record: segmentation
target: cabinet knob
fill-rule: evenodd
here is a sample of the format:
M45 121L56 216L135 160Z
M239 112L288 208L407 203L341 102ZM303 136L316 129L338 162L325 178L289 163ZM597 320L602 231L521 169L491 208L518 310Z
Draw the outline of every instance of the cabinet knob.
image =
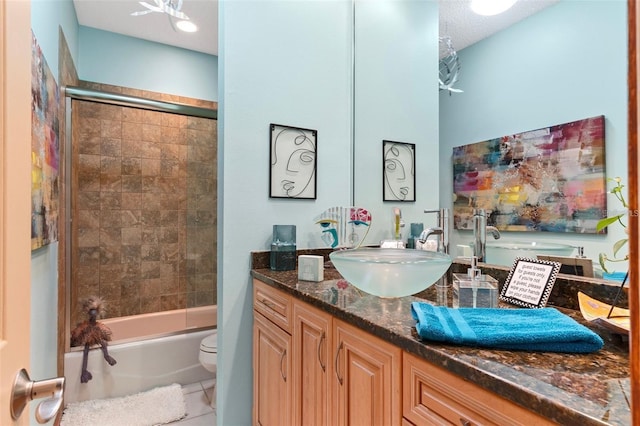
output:
M460 418L460 422L461 426L472 426L472 422L466 419L462 418Z

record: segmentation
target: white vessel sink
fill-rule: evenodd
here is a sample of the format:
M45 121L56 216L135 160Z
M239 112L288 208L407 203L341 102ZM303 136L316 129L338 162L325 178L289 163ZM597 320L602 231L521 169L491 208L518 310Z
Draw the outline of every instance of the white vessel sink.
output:
M331 252L329 257L340 274L351 284L361 290L370 294L381 297L401 297L416 294L432 285L445 274L452 262L451 257L447 254L422 250L386 248L360 248L356 249L342 250Z

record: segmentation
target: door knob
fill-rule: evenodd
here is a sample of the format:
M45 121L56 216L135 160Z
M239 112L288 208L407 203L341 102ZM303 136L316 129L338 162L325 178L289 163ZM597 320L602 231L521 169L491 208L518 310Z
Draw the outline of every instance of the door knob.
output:
M38 423L42 424L46 423L54 417L62 405L65 381L64 377L53 378L40 381L32 381L25 369L21 369L17 374L12 388L11 397L11 415L14 420L18 419L29 401L36 399L47 398L38 405L35 413Z

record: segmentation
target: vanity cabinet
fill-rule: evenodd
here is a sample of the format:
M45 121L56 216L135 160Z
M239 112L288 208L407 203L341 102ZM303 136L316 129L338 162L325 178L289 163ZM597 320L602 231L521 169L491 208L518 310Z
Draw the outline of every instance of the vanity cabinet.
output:
M328 313L264 283L254 279L254 312L253 351L254 395L253 412L254 424L265 426L278 425L330 426L363 425L398 426L445 425L470 426L474 425L527 426L555 424L545 418L456 375Z
M555 424L544 418L535 414L449 372L409 353L403 353L403 413L405 424L422 425L460 425L465 426L480 425L521 426L551 425Z
M256 425L303 425L307 426L348 425L371 425L390 426L399 425L401 421L401 349L333 317L320 309L298 300L259 281L254 279L254 352L253 356L254 390L253 418Z
M292 406L293 384L291 356L292 351L291 324L292 298L254 279L253 301L254 313L253 338L253 371L254 375L253 396L253 421L255 425L268 426L279 426L292 424Z

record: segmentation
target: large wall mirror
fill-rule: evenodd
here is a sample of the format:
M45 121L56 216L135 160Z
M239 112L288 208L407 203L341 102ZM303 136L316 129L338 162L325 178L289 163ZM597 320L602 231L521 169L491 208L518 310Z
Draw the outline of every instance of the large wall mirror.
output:
M402 238L407 240L411 222L425 222L425 226L436 225L436 216L425 216L424 209L438 209L439 203L438 167L438 88L436 79L438 63L438 2L392 1L354 1L354 79L353 83L354 105L353 139L354 143L353 184L353 197L355 205L367 208L372 214L372 225L364 244L378 244L381 240L393 238L394 209L399 207L402 217ZM383 200L383 171L382 152L383 140L387 140L415 145L415 169L407 168L395 174L415 186L415 201ZM394 167L398 165L390 163L383 167Z
M418 143L417 152L429 150L435 143L439 161L426 165L417 159L417 175L416 202L409 209L405 204L404 222L418 221L430 223L421 210L431 208L434 202L442 206L452 206L451 147L602 114L606 117L607 176L629 178L627 185L630 206L637 209L640 192L638 188L637 119L637 12L635 0L583 2L562 1L474 46L461 50L462 66L459 87L466 91L462 94L440 93L440 103L434 107L439 117L434 129L440 140ZM354 166L353 199L356 204L373 203L377 196L376 180L360 171L371 159L361 153L371 147L377 152L375 139L383 139L378 135L367 136L364 132L372 122L380 123L385 120L385 114L378 114L396 98L386 92L373 90L375 86L363 87L358 80L362 72L378 62L360 56L367 52L361 40L376 32L375 21L365 23L359 9L362 2L355 1L355 43L354 128ZM631 313L630 357L632 384L632 424L640 424L640 360L638 344L640 340L640 296L637 285L640 254L637 240L632 238L628 247L631 259L629 296ZM602 251L609 251L613 243L624 236L624 230L613 230L609 235L543 234L505 233L504 239L538 238L543 241L560 242L584 247L586 256L593 259ZM430 181L423 188L420 176L428 165L438 168L438 178ZM630 236L638 236L639 227L637 215L629 218ZM470 237L468 232L459 231L455 236L456 243L463 242ZM436 67L422 77L430 84L430 78L435 83ZM374 205L384 215L390 205L381 201ZM470 79L482 80L486 87L470 87ZM437 27L432 15L424 19ZM400 83L397 75L392 75L394 84ZM429 121L432 117L423 115L420 119ZM380 235L388 230L382 225ZM380 58L379 51L372 58ZM534 62L524 62L527 57Z
M459 50L461 68L458 86L462 93L439 92L438 102L425 101L437 93L437 62L425 56L438 53L437 35L446 35L446 25L438 26L439 13L436 2L420 5L397 5L416 2L355 2L354 13L355 42L354 115L354 203L371 209L377 226L367 242L373 243L390 236L392 207L402 208L406 233L410 222L423 222L425 227L437 225L436 218L423 211L453 206L453 175L451 157L454 147L601 115L605 116L606 172L608 177L627 177L627 4L621 1L572 2L560 1L472 45ZM380 195L381 177L370 171L376 164L382 138L416 144L416 201L412 203L383 202ZM626 236L624 228L612 225L605 236L575 232L503 232L501 242L530 241L542 243L558 243L570 246L569 256L577 255L581 246L585 256L593 260L597 274L599 253L606 253L611 257L613 244ZM472 241L472 231L462 229L451 232L451 255L465 255L463 246ZM607 209L612 212L622 209L613 195L609 195ZM608 264L610 271L628 271L628 262ZM405 50L399 52L394 42L404 40ZM415 21L408 19L403 8L410 8ZM628 245L618 253L624 255L628 250ZM386 20L378 19L384 12Z

